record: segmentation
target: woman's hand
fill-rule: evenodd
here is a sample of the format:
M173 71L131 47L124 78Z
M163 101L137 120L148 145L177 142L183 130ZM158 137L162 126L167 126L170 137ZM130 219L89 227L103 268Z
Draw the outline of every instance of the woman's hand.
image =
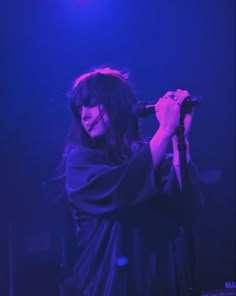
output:
M158 101L155 105L156 116L160 124L159 128L152 138L150 142L150 146L154 167L158 166L162 158L168 147L169 140L172 139L173 149L173 163L179 165L178 140L176 133L177 129L180 125L181 107L184 101L189 95L188 90L181 90L179 89L175 91L169 91L161 98ZM184 121L185 127L185 132L187 137L191 125L192 115L188 114ZM189 145L186 145L187 162L190 160ZM187 138L186 141L187 144Z
M165 133L170 136L175 137L176 129L178 128L180 123L181 107L182 104L185 99L190 96L187 90L182 90L178 89L175 91L169 91L162 97L161 97L155 105L156 116L160 124L160 129ZM184 121L186 134L187 135L190 129L191 124L192 116L191 114L187 114Z

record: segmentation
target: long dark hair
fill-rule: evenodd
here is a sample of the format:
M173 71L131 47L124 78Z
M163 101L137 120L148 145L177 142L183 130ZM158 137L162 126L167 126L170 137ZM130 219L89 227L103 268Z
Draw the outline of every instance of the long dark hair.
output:
M101 67L80 76L75 80L71 89L68 93L68 98L73 115L72 124L69 132L64 154L65 159L72 148L80 145L89 147L93 147L93 142L89 137L82 126L80 112L82 106L86 106L99 105L103 106L104 110L108 115L109 119L109 128L105 138L105 145L115 158L119 159L123 159L133 153L141 141L139 131L138 118L133 114L132 109L137 100L135 96L127 74L123 74L119 70L108 67Z

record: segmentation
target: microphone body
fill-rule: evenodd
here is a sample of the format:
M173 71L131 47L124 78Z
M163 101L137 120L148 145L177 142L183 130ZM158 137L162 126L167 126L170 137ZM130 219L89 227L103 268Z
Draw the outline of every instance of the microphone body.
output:
M155 103L147 103L144 101L140 101L134 105L132 109L132 112L135 116L140 117L146 117L152 114L155 114ZM184 113L189 113L192 111L192 107L199 105L201 101L201 97L197 96L193 97L187 97L182 104L181 108Z

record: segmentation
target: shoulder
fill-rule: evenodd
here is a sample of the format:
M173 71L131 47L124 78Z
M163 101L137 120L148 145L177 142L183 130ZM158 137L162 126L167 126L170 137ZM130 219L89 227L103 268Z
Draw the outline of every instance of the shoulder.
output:
M89 153L88 148L80 146L78 146L71 148L72 149L68 152L67 159L69 161L75 159L76 159L81 156Z
M67 165L83 165L94 164L104 162L104 152L99 150L86 147L82 146L75 146L77 147L73 147L69 152L66 159Z
M86 162L87 163L89 158L91 154L91 149L85 147L79 146L78 146L71 148L71 149L68 153L66 160L67 164L83 164L81 163Z

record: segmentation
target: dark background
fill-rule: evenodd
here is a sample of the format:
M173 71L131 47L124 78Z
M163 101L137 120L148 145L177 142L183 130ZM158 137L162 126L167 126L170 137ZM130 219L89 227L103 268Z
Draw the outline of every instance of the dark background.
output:
M73 258L73 237L69 221L62 204L53 202L61 192L53 180L57 173L56 169L60 161L70 120L70 115L66 98L66 93L73 80L79 75L96 65L109 64L129 72L138 97L154 102L167 91L178 88L187 89L191 94L203 96L202 105L197 108L190 137L192 158L199 168L203 177L207 176L208 181L202 184L205 198L205 205L199 224L199 237L197 246L198 258L198 280L203 290L220 289L224 287L226 281L236 281L235 252L235 101L235 0L165 0L153 1L137 0L55 0L11 1L0 3L0 33L1 51L0 55L1 107L0 178L1 182L0 191L1 198L0 219L1 238L0 245L0 295L20 296L57 295L56 291L60 277L59 263L64 263L69 266ZM151 136L158 126L154 117L142 120L142 130L146 136Z

